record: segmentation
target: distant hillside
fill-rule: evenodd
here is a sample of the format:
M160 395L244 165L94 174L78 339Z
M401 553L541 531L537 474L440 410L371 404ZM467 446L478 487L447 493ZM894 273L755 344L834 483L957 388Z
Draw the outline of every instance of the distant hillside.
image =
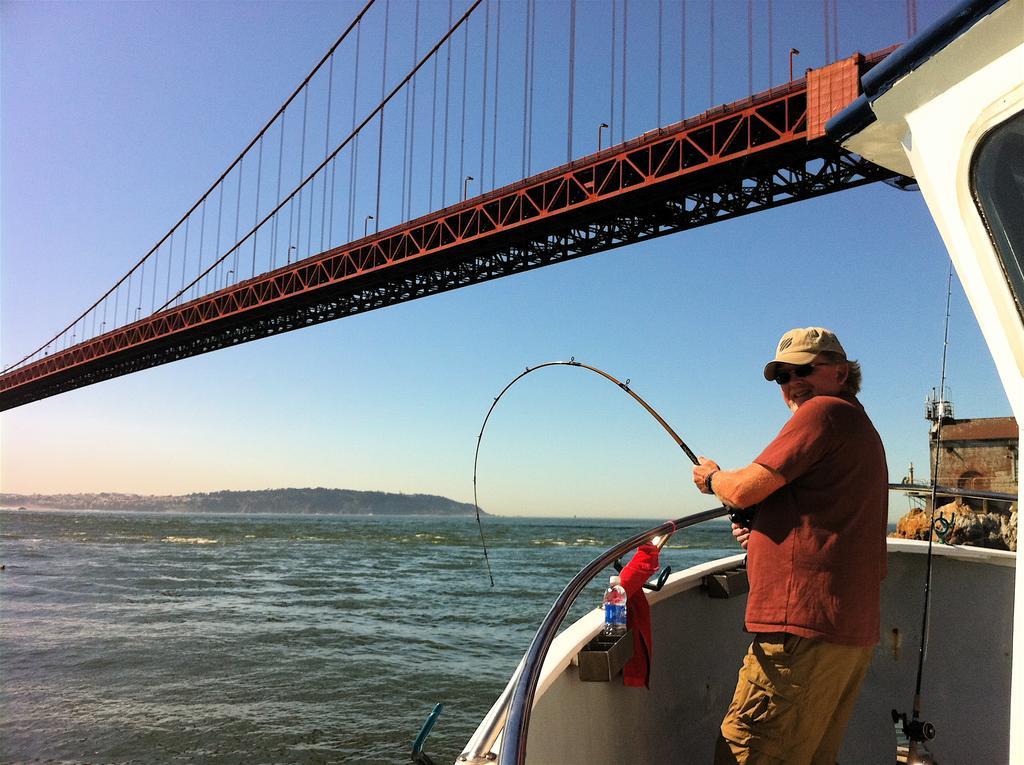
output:
M435 495L394 493L317 488L243 491L225 491L184 495L149 496L116 493L37 495L0 494L0 504L4 507L51 508L56 509L255 514L262 513L363 515L445 515L462 516L475 514L474 505Z

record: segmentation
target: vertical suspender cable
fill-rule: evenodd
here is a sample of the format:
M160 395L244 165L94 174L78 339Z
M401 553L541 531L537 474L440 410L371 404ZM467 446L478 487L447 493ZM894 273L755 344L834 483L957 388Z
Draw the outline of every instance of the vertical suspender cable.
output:
M167 271L166 287L165 289L164 302L166 302L170 295L171 270L173 262L173 248L174 232L176 229L171 231L169 239L169 253ZM103 325L101 325L101 333L104 329L106 317L105 310L106 301L104 298L104 312Z
M767 26L768 44L767 48L768 68L768 85L770 89L774 83L773 70L773 53L774 49L773 36L773 0L768 0L767 5L768 22Z
M314 175L313 179L309 184L309 193L307 223L307 229L306 258L312 254L312 242L313 220L315 205L315 197L316 175ZM254 240L258 234L258 228L257 228ZM256 219L258 222L258 214Z
M337 182L336 174L337 166L337 158L333 158L331 162L330 201L328 205L327 247L330 248L334 244L333 220L335 209L335 197ZM328 120L330 120L330 107L328 113ZM332 61L332 70L331 74L333 75L333 58Z
M686 0L682 0L680 7L681 24L680 39L680 119L686 119L686 102L685 93L686 71Z
M530 22L533 5L531 0L527 0L524 34L524 60L523 71L524 75L523 86L523 119L522 142L521 178L527 177L527 133L529 102L529 56Z
M350 156L349 213L349 223L348 227L349 233L348 240L352 241L357 237L357 233L355 226L356 195L358 190L357 178L358 170L358 159L359 135L355 134L352 143L353 147Z
M567 122L567 162L571 162L573 155L573 120L574 98L575 44L576 20L576 0L571 0L570 5L569 32L568 77Z
M218 201L218 210L216 236L215 251L219 252L221 239L223 207L224 187L224 182L222 181L220 185L220 191Z
M403 120L402 177L400 209L399 221L403 222L407 219L406 215L409 169L409 144L411 87L405 90L405 112ZM417 58L415 51L412 59L414 65Z
M286 112L282 114L279 145L279 152L275 201L280 201L282 171L285 122ZM276 253L278 245L278 223L280 216L275 214L273 222L271 236L270 267L272 271L276 266ZM236 243L237 241L237 222L236 224Z
M617 52L616 48L617 28L617 5L616 0L611 0L611 32L610 53L609 57L610 63L610 104L608 118L608 123L612 126L609 130L609 143L615 143L614 136L616 93L616 56Z
M830 0L823 0L824 41L825 57L825 62L826 64L830 62L830 54L831 50L830 41L830 29L829 6Z
M259 145L258 156L257 182L256 187L254 210L254 225L259 219L259 211L262 171L263 138L261 137ZM258 231L253 237L253 246L251 276L255 277L256 271L257 243ZM218 242L219 240L219 222L218 224ZM234 275L238 278L237 270Z
M464 180L465 176L465 139L466 117L467 80L468 70L469 25L468 20L464 28L463 53L461 108L460 144L459 172L458 176L461 192L468 186Z
M144 259L139 268L139 295L137 305L136 320L141 312L142 304L144 299L143 294L145 282L145 266L148 259ZM84 320L82 324L83 336L83 340L85 339L84 334Z
M384 127L385 109L382 108L380 112L377 171L377 182L375 212L375 233L380 231L380 205ZM389 28L390 0L386 0L385 5L384 39L383 52L381 99L383 102L386 92L386 81L387 61Z
M286 114L281 115L281 139L278 145L278 191L273 198L276 200L281 200L281 180L282 164L285 158L285 120ZM282 217L279 215L273 215L273 226L270 232L270 271L278 264L278 222Z
M335 197L337 182L336 174L337 166L337 158L331 159L331 184L330 201L328 205L328 215L327 248L330 249L335 241L333 230L333 220L335 208Z
M304 158L306 141L308 114L308 85L304 90L302 130L300 148L300 173L298 179L300 184L305 176L304 163ZM300 259L298 247L301 241L303 199L305 194L305 188L300 190L298 201L297 220L298 230L295 237L296 253L296 260ZM312 206L312 199L309 204ZM308 257L308 250L306 253Z
M621 120L620 139L623 143L626 139L626 118L627 96L628 46L628 0L623 0L623 21L622 26L623 34L622 57L622 81L621 104Z
M662 127L662 115L661 111L662 101L662 73L663 51L663 0L658 0L657 47L657 110L656 123L658 128Z
M200 229L199 254L197 268L197 280L201 275L203 270L202 266L205 232L206 203L204 199L202 206ZM195 292L197 298L199 296L200 286L197 282ZM130 289L129 291L129 298L130 296Z
M136 313L133 317L133 320L138 318L138 315L141 311L141 307L143 299L143 293L145 273L145 266L146 260L143 260L139 268L139 294L137 304ZM84 323L83 325L83 331L84 329Z
M833 51L833 60L837 60L840 58L839 39L838 5L837 0L832 0L832 17L833 31L832 35Z
M480 150L479 189L482 194L485 187L485 177L486 122L488 102L489 61L490 17L490 10L491 4L489 0L485 0L485 22L482 82L481 111L481 137Z
M120 284L114 291L115 297L113 315L112 323L114 328L118 326L119 303L120 293ZM66 330L63 336L66 342L67 337ZM184 277L183 282L184 284Z
M711 0L709 4L709 48L710 52L709 57L709 106L714 106L715 100L714 92L715 76L715 58L714 35L715 7L715 0Z
M435 55L433 63L433 89L431 113L431 121L430 156L428 186L428 209L432 212L434 209L433 199L435 176L436 129L437 121L437 83L439 70L438 63L438 59Z
M239 164L239 168L238 183L236 199L236 212L234 238L235 243L233 263L237 274L237 268L239 253L239 249L237 245L239 236L240 210L244 164L244 158ZM187 252L187 247L188 233L186 224L186 254Z
M752 95L754 93L753 78L753 0L747 0L747 15L748 49L748 93Z
M327 109L325 133L325 159L329 154L329 144L331 120L332 95L333 85L333 56L329 65L327 96ZM321 211L321 227L319 248L320 252L324 252L324 238L327 213L327 173L325 169L323 181L322 206ZM332 197L333 195L333 185L332 187Z
M358 166L358 156L359 136L356 132L357 118L360 55L361 41L361 24L356 31L355 61L353 79L353 95L352 120L350 133L355 133L352 144L352 149L350 155L349 213L348 230L348 240L353 241L357 236L354 228L355 222L356 199Z
M442 185L440 202L442 207L447 204L446 187L447 189L448 148L449 107L451 62L451 39L446 45L445 103L442 158ZM448 28L451 29L452 15L452 0L448 2Z
M186 283L185 275L186 275L188 249L189 241L189 233L191 217L189 216L185 222L185 237L183 259L181 290L183 291ZM116 324L117 311L116 310L116 302L114 318ZM243 165L239 165L241 180L241 172ZM241 191L239 187L239 200ZM182 297L180 293L178 297Z
M294 229L295 213L295 200L293 196L288 202L289 212L289 223L287 244L286 251L286 264L290 264L291 260L291 251L297 248L291 244L296 240Z
M417 102L417 89L418 77L414 77L412 81L412 92L411 96L412 112L410 121L409 148L408 191L408 197L405 215L406 220L411 219L411 214L413 190L412 183L414 162L415 136L415 121ZM414 32L414 63L419 60L418 46L421 0L416 0L415 7Z
M293 249L297 249L292 244L297 238L294 231L295 213L295 201L293 197L289 202L289 225L286 252L286 263L291 263L291 253ZM305 131L303 127L302 134L304 138ZM301 191L299 198L301 202ZM301 173L300 178L301 181Z
M501 14L502 8L502 2L497 2L497 11L495 41L496 45L495 62L495 79L493 113L492 142L491 185L492 189L496 187L496 160L498 141L498 118L500 83L499 75L500 71Z
M156 260L154 265L152 281L153 281L150 308L148 313L153 313L155 306L155 299L159 266L160 248L158 247L156 251ZM95 329L95 312L93 312L93 326ZM223 187L221 190L221 198L223 195ZM95 336L95 331L93 333Z
M532 8L529 37L529 99L527 112L528 116L527 145L527 174L532 173L532 139L533 135L532 124L532 119L534 111L534 91L535 69L536 25L538 10L536 0L530 0Z

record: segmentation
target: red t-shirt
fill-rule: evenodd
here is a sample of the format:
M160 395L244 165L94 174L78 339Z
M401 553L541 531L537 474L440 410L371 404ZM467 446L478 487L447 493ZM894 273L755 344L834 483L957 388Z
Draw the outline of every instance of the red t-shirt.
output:
M880 626L880 583L886 574L887 468L881 440L859 402L852 397L815 396L800 407L755 462L782 474L787 484L757 505L748 546L747 564L750 587L746 612L746 629L752 632L782 632L841 644L867 646L878 642Z

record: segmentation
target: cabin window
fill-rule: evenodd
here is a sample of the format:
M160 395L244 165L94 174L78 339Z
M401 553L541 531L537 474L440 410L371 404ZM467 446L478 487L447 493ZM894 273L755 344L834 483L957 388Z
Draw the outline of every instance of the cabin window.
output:
M974 155L971 176L972 189L976 203L986 225L1017 305L1019 313L1024 320L1024 111L1000 124L983 137Z

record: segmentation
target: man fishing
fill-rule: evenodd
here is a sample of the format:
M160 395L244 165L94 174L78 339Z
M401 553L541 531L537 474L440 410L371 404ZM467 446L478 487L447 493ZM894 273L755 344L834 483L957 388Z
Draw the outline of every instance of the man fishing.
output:
M733 523L733 535L746 552L750 586L745 617L746 630L755 634L742 664L732 703L722 723L715 756L715 765L771 763L833 765L880 632L880 583L886 572L887 470L882 442L857 397L861 380L860 364L849 360L837 337L827 329L811 327L790 330L780 339L774 359L764 367L764 378L779 384L784 401L793 414L777 436L749 466L735 470L721 470L714 461L701 457L692 478L700 491L715 495L727 505L751 511L751 523Z

